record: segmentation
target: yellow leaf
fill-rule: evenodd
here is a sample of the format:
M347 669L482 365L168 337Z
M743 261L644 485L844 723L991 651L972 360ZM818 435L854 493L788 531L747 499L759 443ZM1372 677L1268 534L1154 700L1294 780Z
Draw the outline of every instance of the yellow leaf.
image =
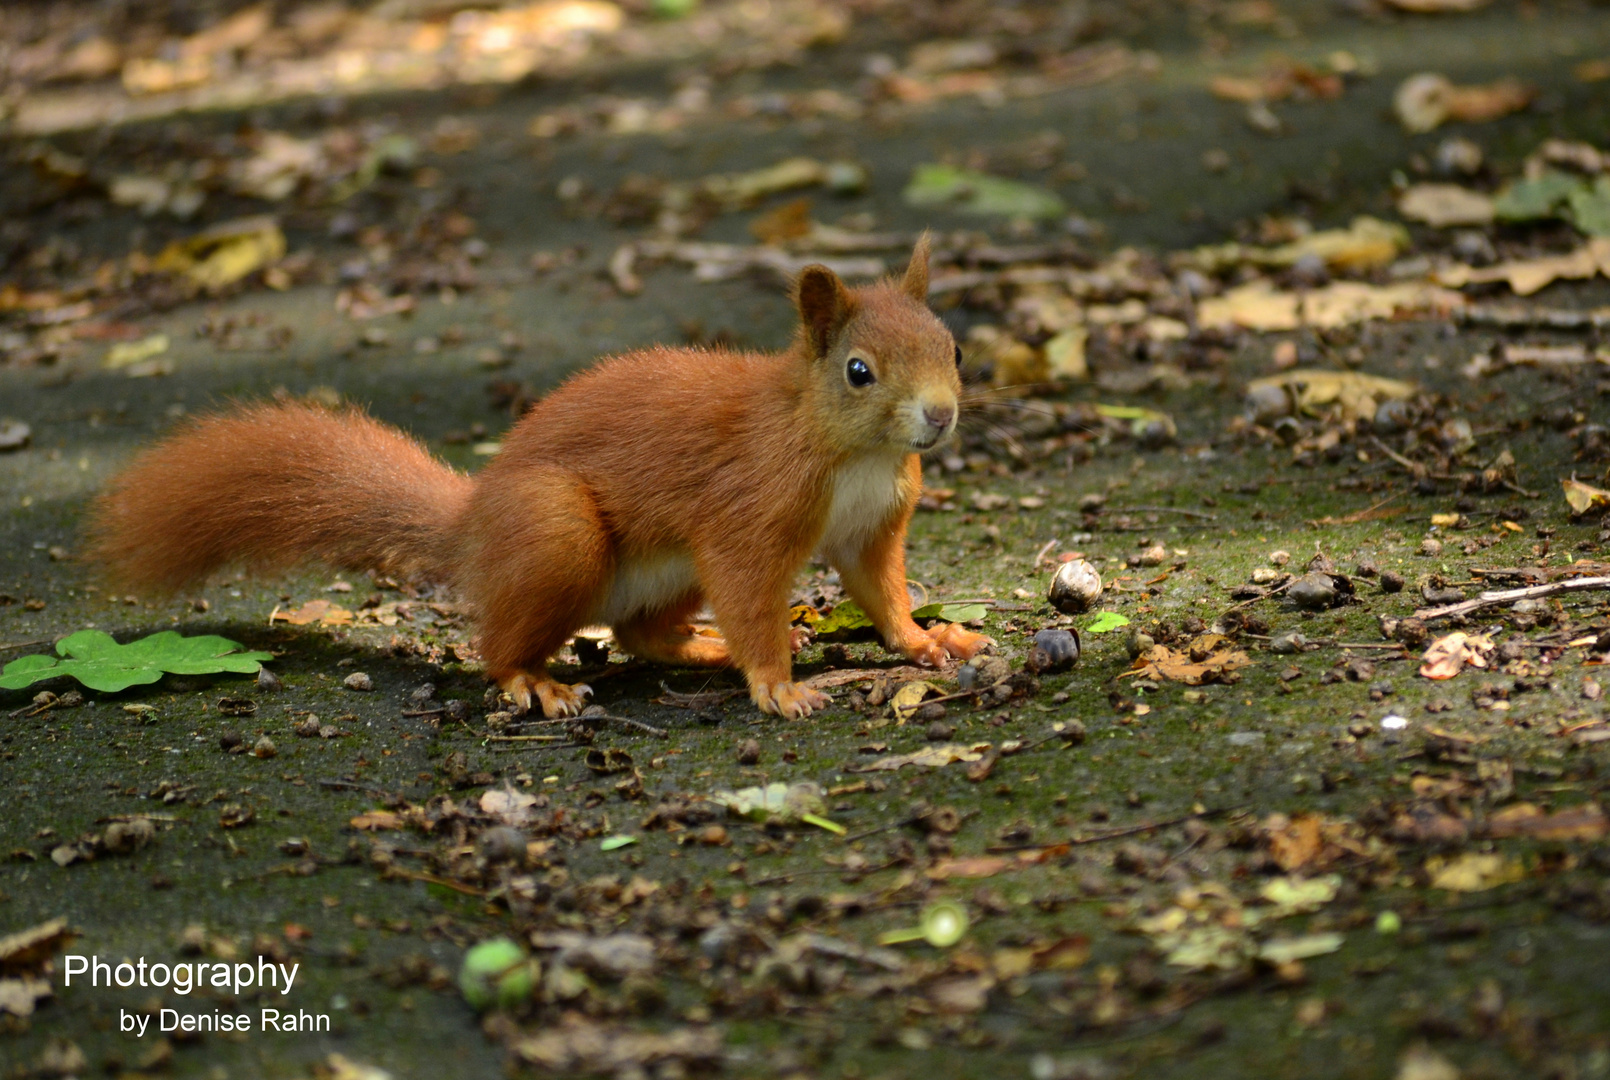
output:
M903 723L921 704L930 693L937 695L942 691L931 683L924 681L907 682L899 688L890 700L890 704L895 717Z
M158 333L134 342L126 342L115 345L109 350L103 362L103 367L109 370L127 367L152 358L166 352L171 342L167 335Z
M180 273L208 291L216 291L276 262L286 251L286 238L273 216L256 216L225 222L188 238L173 242L157 256L152 265L158 271Z
M1596 507L1610 505L1610 491L1592 486L1571 478L1562 481L1563 494L1574 515L1582 515Z
M1497 853L1488 854L1470 852L1450 860L1434 857L1427 860L1426 865L1431 874L1431 887L1463 892L1482 891L1522 879L1525 875L1524 868L1517 862Z

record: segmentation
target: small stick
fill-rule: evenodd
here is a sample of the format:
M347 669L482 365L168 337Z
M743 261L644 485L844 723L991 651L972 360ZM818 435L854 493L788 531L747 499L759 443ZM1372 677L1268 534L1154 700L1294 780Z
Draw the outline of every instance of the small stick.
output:
M1371 435L1371 442L1391 459L1417 477L1428 475L1426 466L1410 459L1393 450L1376 436Z
M1486 607L1501 605L1518 600L1544 597L1568 592L1610 589L1610 575L1571 579L1552 583L1506 590L1486 591L1477 598L1435 608L1421 609L1414 613L1415 617L1423 619L1436 619L1473 612Z
M508 735L504 736L492 735L485 737L487 742L542 742L549 743L566 741L568 737L559 735Z
M1181 824L1190 820L1216 817L1236 812L1244 808L1248 804L1239 804L1231 806L1183 815L1175 818L1116 829L1092 836L1071 838L1051 844L1007 845L992 846L985 849L991 853L1003 853L1040 850L1057 847L1061 845L1080 846L1097 843Z
M1110 507L1106 509L1110 512L1125 513L1138 512L1161 513L1169 513L1211 521L1217 520L1217 514L1183 508L1163 506L1131 506L1129 507Z
M381 788L345 780L322 779L316 782L322 787L333 789L356 790L378 795L383 797L392 794Z
M424 710L405 710L400 713L401 716L408 718L413 718L429 716L442 715L448 711L444 706L432 709Z
M566 723L605 721L621 723L637 728L659 737L668 737L668 731L631 718L598 713L593 713L572 717L549 719L522 722L524 726L537 726ZM546 736L534 736L518 737L510 736L502 738L559 738Z
M43 645L51 644L51 639L42 639L40 640L12 643L0 643L0 651L7 651L28 648Z

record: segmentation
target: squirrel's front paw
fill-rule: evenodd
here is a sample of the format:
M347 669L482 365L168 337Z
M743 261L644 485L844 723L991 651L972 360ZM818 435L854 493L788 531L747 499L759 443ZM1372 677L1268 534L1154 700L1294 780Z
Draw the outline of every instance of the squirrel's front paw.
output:
M511 699L519 712L529 711L535 698L547 718L559 718L579 715L585 697L592 694L591 688L586 684L567 685L559 683L546 675L522 671L499 680L499 686Z
M928 630L930 641L944 653L964 661L971 659L985 648L996 644L992 638L965 630L959 623L942 623Z
M752 699L762 712L779 715L786 719L795 720L808 716L815 710L825 709L830 706L831 700L828 696L801 683L789 681L772 683L756 683L752 689Z

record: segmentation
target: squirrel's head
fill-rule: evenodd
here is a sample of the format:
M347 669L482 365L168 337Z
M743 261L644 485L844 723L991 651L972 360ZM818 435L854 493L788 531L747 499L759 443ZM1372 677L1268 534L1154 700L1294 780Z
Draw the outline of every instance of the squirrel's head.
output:
M926 232L918 241L904 275L851 290L825 265L805 266L797 281L795 297L801 318L801 341L818 403L824 407L823 418L847 444L861 450L926 451L949 437L955 429L961 391L958 346L949 331L927 305L929 242Z

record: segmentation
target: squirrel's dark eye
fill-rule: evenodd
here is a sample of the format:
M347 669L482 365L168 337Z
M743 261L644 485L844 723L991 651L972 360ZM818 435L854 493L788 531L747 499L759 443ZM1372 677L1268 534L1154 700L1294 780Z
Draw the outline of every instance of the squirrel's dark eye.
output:
M857 387L864 387L872 384L875 380L873 373L865 361L859 357L852 357L847 364L847 377L851 385Z
M963 359L962 351L957 344L955 348L954 358L956 367L960 369L962 365Z

